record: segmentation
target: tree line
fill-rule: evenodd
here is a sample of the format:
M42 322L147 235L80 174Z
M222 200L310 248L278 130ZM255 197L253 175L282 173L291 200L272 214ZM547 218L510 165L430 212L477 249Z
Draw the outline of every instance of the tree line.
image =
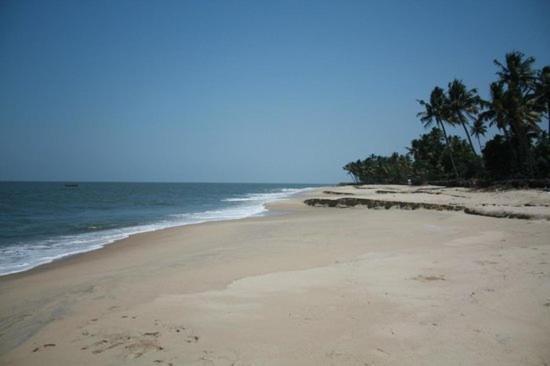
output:
M497 80L489 85L489 99L483 99L475 88L469 88L460 80L456 79L448 83L446 90L436 85L431 92L428 100L418 100L421 110L417 115L424 127L430 131L411 141L406 154L393 153L389 156L371 155L365 159L348 163L342 168L358 183L380 183L401 184L411 180L418 183L447 180L481 179L491 181L512 179L550 178L550 65L537 70L534 66L535 59L520 52L511 52L506 54L503 62L495 60ZM463 130L466 138L450 135L447 131L448 126L457 127ZM491 126L498 132L483 145L480 138L486 135ZM548 132L541 126L546 119L548 126ZM479 152L475 149L474 140L476 140Z

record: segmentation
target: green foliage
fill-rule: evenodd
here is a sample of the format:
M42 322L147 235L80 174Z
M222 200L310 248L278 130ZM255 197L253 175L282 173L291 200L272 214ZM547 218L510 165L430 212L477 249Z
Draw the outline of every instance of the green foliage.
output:
M490 100L484 100L479 97L476 89L468 89L461 80L456 79L449 83L446 91L437 86L431 91L429 101L418 100L423 110L417 114L425 128L433 128L430 132L412 140L408 155L402 155L395 153L388 157L375 155L347 164L344 168L353 178L355 182L368 183L404 183L409 179L419 181L479 178L497 179L518 178L550 178L550 138L539 125L546 115L550 134L550 65L537 70L532 67L536 60L517 51L506 54L504 62L496 61L498 79L490 85ZM480 137L487 133L487 125L496 127L502 134L497 134L482 147ZM447 134L445 126L462 126L467 140ZM478 157L469 134L477 138L482 157Z
M419 139L415 139L411 141L411 146L408 150L413 159L413 169L416 177L420 180L444 179L451 178L454 172L452 166L449 168L449 151L443 142L443 135L440 129L433 128L430 133L421 135Z
M434 128L427 134L421 135L419 139L414 139L411 143L409 151L413 159L413 170L415 179L421 181L450 179L453 178L453 167L450 157L451 151L454 156L454 163L460 177L466 178L470 178L479 173L480 167L480 162L478 157L473 153L469 144L467 141L457 136L448 137L449 147L445 145L442 133L439 129Z
M512 52L505 55L505 62L493 61L498 68L498 80L491 85L491 100L483 103L486 111L481 114L481 118L496 126L503 132L506 139L511 144L511 148L514 152L515 161L510 174L520 174L526 177L534 176L534 157L530 137L538 134L542 131L538 125L542 118L537 85L537 71L533 69L534 58L525 56L519 52Z
M456 79L449 83L447 91L437 86L431 92L429 101L418 100L423 110L417 114L425 128L433 128L430 132L412 140L408 154L402 155L395 153L388 157L372 155L366 159L347 164L344 168L358 183L404 183L409 179L419 181L479 178L494 179L523 178L550 178L550 138L539 125L546 115L550 134L550 65L538 70L533 68L535 59L518 52L507 53L503 62L495 60L498 79L490 85L490 100L484 100L479 97L476 89L468 89L461 80ZM482 147L480 137L487 133L488 126L495 126L501 133L496 135ZM446 126L462 126L467 139L447 135ZM482 157L478 156L473 146L470 134L477 138Z
M368 184L372 183L389 184L402 184L407 183L408 179L419 181L450 179L455 176L449 155L450 151L445 144L442 132L434 127L429 133L421 135L419 139L412 140L408 155L402 155L394 152L390 157L372 155L365 159L347 164L344 168L357 182ZM475 175L479 168L479 158L473 154L467 141L456 136L450 136L449 142L454 153L456 165L461 176L469 178Z
M471 149L474 155L476 154L468 129L470 126L470 120L475 118L479 111L481 98L477 94L477 89L468 89L464 83L461 80L455 79L448 85L447 100L445 107L448 111L449 116L448 121L451 125L457 125L462 126L469 143Z
M420 105L425 109L417 114L426 129L435 123L437 128L441 130L445 139L448 151L448 158L453 168L455 178L459 179L459 174L454 161L453 152L446 132L445 123L449 123L452 118L452 113L449 107L450 102L444 90L437 86L431 91L429 103L422 100L418 101ZM437 169L434 165L433 169Z
M356 182L367 183L402 184L406 183L412 172L412 163L409 156L395 153L388 157L375 155L373 154L364 160L347 164L343 169L353 176Z
M488 140L483 151L484 166L489 176L495 179L502 179L511 177L514 166L514 161L515 159L513 150L510 144L504 136L500 135L496 135L492 140Z

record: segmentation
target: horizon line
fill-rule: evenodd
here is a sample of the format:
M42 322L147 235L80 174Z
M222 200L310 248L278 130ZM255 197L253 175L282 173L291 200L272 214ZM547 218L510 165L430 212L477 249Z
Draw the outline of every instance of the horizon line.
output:
M205 181L146 181L102 180L8 180L0 179L0 183L142 183L149 184L147 183L168 184L296 184L303 185L307 184L322 185L332 185L342 183L346 182L333 183L325 182L324 183L304 182L236 182L232 181L226 182L217 182L213 181L209 182Z

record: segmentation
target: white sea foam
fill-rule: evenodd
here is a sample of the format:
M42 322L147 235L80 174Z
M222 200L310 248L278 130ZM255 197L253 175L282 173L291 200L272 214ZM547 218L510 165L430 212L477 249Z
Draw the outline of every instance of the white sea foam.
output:
M290 188L268 193L253 193L242 196L223 199L231 205L220 209L193 213L176 214L155 223L130 227L97 231L74 235L61 236L28 243L20 243L16 245L0 248L0 275L5 275L25 271L64 257L96 250L114 242L136 234L163 229L171 227L202 223L206 222L232 220L262 215L268 212L264 204L285 199L297 193L306 191L311 188L295 189Z
M268 202L287 198L290 195L307 190L309 188L299 189L292 189L284 188L280 192L266 193L251 193L241 197L233 197L222 200L228 202L264 202L264 203Z

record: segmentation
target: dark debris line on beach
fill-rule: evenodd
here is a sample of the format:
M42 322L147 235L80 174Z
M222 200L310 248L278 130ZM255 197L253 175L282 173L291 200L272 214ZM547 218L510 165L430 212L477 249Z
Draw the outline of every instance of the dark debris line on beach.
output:
M467 214L491 217L500 218L529 219L538 218L532 215L522 213L500 212L487 212L478 210L460 205L456 205L416 202L391 201L350 197L342 197L344 198L333 199L317 198L307 199L303 202L307 205L317 207L335 207L342 208L360 206L371 208L382 208L389 209L395 207L401 209L409 210L424 209L442 211L462 211Z

